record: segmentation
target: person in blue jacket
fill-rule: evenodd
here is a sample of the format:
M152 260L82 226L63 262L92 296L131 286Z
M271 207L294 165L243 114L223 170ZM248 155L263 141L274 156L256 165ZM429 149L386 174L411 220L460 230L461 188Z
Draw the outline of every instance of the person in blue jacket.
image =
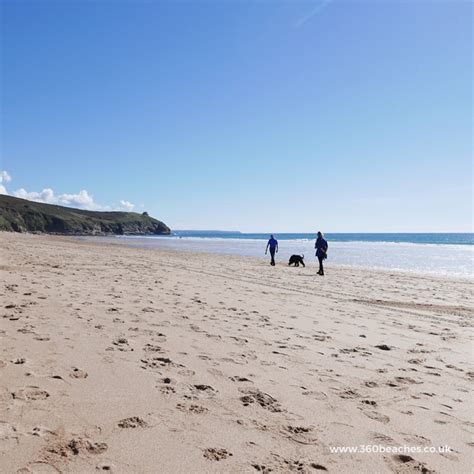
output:
M265 254L267 254L268 249L270 249L271 261L271 265L275 267L275 253L278 253L278 241L273 237L275 236L271 235L266 247Z
M327 242L324 238L323 234L319 231L317 234L317 239L315 244L316 254L317 259L318 257L319 264L319 268L318 275L324 276L323 261L323 260L327 258L328 243Z

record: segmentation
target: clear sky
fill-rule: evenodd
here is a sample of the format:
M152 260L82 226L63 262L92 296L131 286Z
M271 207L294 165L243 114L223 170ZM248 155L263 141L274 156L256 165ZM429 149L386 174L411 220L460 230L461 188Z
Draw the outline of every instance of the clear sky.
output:
M472 35L473 7L470 1L429 0L199 1L46 1L2 1L2 135L0 171L0 184L7 193L41 200L88 207L144 210L176 229L216 229L283 232L326 231L472 231Z

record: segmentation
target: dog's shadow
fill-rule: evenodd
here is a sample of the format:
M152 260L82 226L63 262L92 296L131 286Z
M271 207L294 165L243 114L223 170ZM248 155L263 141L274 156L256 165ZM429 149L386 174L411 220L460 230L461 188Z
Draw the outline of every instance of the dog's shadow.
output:
M306 278L314 278L315 276L315 274L304 274L300 273L295 276Z

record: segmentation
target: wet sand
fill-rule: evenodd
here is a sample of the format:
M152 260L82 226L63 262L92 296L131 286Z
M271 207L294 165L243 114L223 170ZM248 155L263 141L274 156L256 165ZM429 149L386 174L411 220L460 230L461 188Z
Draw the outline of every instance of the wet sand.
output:
M271 268L266 261L253 258L158 251L80 242L68 238L0 233L1 305L0 330L0 471L5 473L54 472L265 472L414 473L419 472L468 473L473 463L473 408L472 281L373 271L327 268L327 276L318 278L314 262L305 268L289 268L284 261ZM333 453L334 448L363 446L378 450L403 447L421 450L449 446L452 452L376 453Z

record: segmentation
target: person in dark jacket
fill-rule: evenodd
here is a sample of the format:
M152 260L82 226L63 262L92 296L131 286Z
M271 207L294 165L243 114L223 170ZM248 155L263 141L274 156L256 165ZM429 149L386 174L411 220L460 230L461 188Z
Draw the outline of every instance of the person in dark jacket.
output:
M275 252L278 253L278 241L273 237L275 236L271 235L266 247L265 254L267 254L268 249L270 249L271 261L271 265L275 267Z
M317 239L315 244L316 254L317 259L318 257L319 264L319 268L318 275L324 276L323 261L323 260L327 258L328 243L327 242L324 238L323 234L319 231L317 234Z

